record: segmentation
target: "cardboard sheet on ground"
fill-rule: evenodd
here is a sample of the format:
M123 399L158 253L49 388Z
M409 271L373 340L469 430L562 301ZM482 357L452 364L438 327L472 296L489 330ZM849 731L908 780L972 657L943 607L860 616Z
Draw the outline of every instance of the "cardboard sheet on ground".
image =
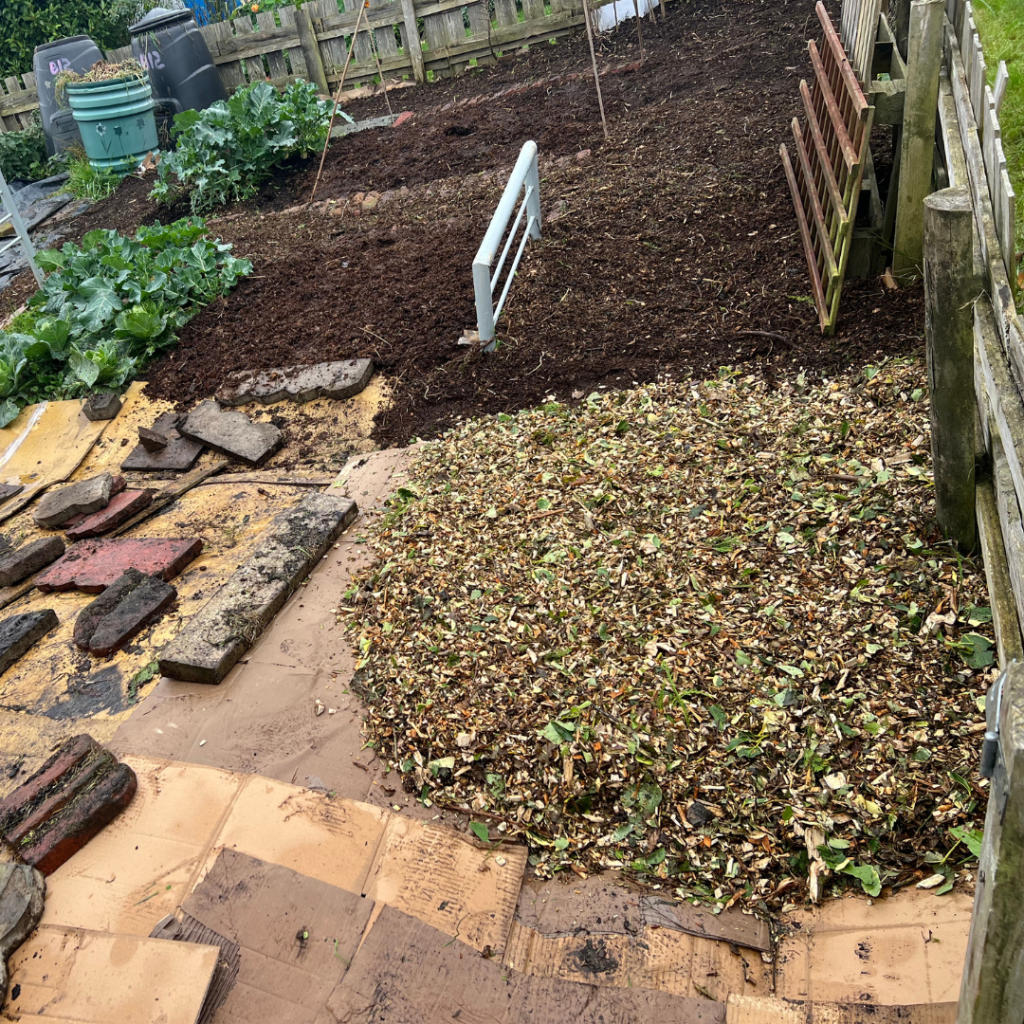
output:
M82 462L107 425L105 421L91 422L82 414L80 401L42 402L25 407L13 422L0 430L0 482L23 485L24 489L0 505L0 522L7 520L33 501L35 497L51 485L67 480Z
M956 1024L957 1003L928 1004L892 1007L860 1003L841 1004L831 1003L810 1003L752 996L730 995L726 1009L726 1024Z
M388 903L453 935L457 933L480 950L488 946L499 959L505 947L526 862L524 847L501 848L504 865L457 833L353 801L338 799L257 776L245 776L207 767L125 757L138 775L139 791L127 810L49 878L43 923L147 936L157 922L182 904L214 864L221 848L237 851L380 902ZM439 877L434 860L459 867Z
M356 500L361 515L312 573L307 584L288 601L240 664L216 687L161 679L130 718L120 726L112 746L119 752L212 765L320 787L342 796L388 807L398 802L407 813L433 816L437 811L424 809L390 777L383 777L372 750L365 749L360 727L362 704L350 689L354 663L351 639L336 623L335 607L351 583L352 572L366 564L371 554L361 542L362 525L393 491L412 457L409 450L376 452L352 459L341 476L338 490ZM314 714L317 699L337 713Z
M240 947L239 971L213 1019L219 1024L292 1024L314 1020L352 962L369 923L375 904L370 900L281 867L228 850L222 850L207 876L182 907L187 915Z
M350 967L315 1024L333 1024L342 1020L352 1024L370 1024L381 1019L420 1024L450 1024L454 1020L508 1024L530 1021L536 1024L637 1024L725 1024L725 1004L706 999L689 999L643 988L600 987L584 982L526 976L510 971L492 958L470 955L460 943L448 941L446 934L385 906L373 924Z
M776 994L782 997L819 1002L870 1002L892 1006L957 1002L973 904L972 897L956 892L938 898L930 891L910 889L882 901L853 898L828 901L820 906L786 916L792 930L780 943L777 956Z
M3 1014L26 1021L35 1020L70 1024L195 1024L220 953L217 947L183 943L166 943L155 939L44 925L37 929L10 959L10 988Z

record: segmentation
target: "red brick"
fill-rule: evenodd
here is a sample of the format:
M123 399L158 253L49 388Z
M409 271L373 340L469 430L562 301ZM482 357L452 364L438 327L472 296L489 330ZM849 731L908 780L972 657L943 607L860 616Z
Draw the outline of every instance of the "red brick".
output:
M27 808L34 807L52 791L66 773L74 771L92 751L98 749L98 744L90 736L83 734L69 739L50 757L38 771L0 802L0 832L5 832L24 816Z
M57 562L35 578L37 588L44 591L77 589L92 593L100 593L123 575L127 569L134 568L147 575L157 575L167 582L179 573L202 552L202 539L170 538L119 538L111 540L95 539L79 541Z
M405 124L414 117L414 113L411 111L405 111L400 113L394 122L392 127L397 128Z
M23 861L35 867L44 875L51 874L84 846L123 810L131 801L137 789L137 778L129 765L118 764L95 784L80 792L61 810L51 817L19 844L18 853Z
M83 518L66 531L68 539L75 540L96 536L110 531L135 514L143 510L151 504L153 495L150 490L125 490L112 499L104 509Z
M13 849L18 850L23 839L64 807L96 778L110 772L117 763L113 755L103 748L96 747L76 766L76 770L67 772L62 776L56 788L24 817L4 833L4 839Z

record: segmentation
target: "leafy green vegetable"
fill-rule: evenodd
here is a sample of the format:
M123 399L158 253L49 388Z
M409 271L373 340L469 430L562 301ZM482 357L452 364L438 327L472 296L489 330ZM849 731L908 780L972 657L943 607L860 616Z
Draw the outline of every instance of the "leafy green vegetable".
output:
M206 226L199 218L187 218L166 226L158 223L139 229L133 240L108 229L86 233L80 247L72 244L37 254L37 265L50 272L43 286L29 301L27 311L16 319L17 330L0 331L0 427L9 424L24 405L41 400L74 398L96 387L119 389L146 363L176 342L176 331L207 303L231 289L240 277L251 272L250 262L230 255L230 246L206 238Z
M239 88L230 99L214 103L203 111L187 110L175 116L176 148L163 156L151 196L169 202L186 193L194 214L225 203L250 199L277 166L296 153L304 156L324 143L329 121L329 105L318 98L316 86L301 80L290 84L282 95L266 81Z

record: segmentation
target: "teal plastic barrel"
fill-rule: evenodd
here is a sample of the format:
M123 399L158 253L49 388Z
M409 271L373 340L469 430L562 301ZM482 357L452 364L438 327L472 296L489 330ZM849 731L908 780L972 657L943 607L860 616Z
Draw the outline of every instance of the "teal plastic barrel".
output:
M157 133L152 92L148 76L140 78L126 78L109 81L70 83L65 88L67 100L81 133L83 146L91 165L97 168L107 168L120 172L133 172L149 152L157 152Z

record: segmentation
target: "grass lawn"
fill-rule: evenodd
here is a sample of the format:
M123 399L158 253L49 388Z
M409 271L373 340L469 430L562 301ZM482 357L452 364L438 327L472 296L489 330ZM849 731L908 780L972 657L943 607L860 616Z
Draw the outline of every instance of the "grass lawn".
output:
M1003 143L1010 177L1016 196L1016 247L1018 252L1024 249L1024 4L1019 0L978 0L974 5L974 12L986 59L990 84L994 84L999 62L1006 61L1009 77L1009 84L1000 115Z

